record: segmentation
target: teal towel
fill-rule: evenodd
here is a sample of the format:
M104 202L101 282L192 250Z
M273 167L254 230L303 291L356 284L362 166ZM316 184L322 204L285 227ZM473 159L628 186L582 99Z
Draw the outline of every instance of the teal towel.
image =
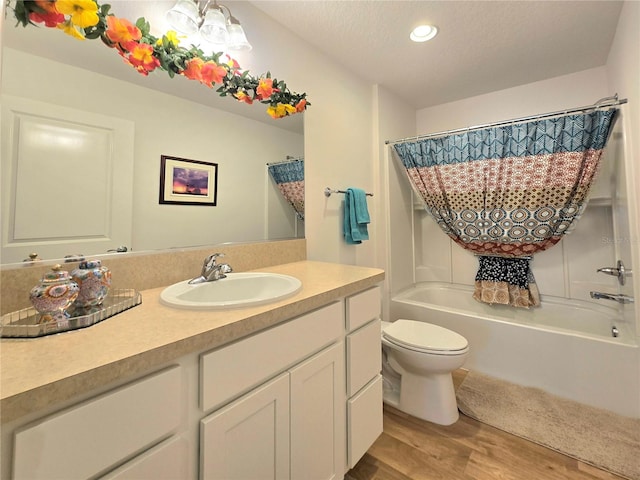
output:
M344 220L343 229L345 240L348 244L360 244L364 240L369 240L367 225L371 221L367 207L365 191L357 188L348 188L345 195L344 212Z

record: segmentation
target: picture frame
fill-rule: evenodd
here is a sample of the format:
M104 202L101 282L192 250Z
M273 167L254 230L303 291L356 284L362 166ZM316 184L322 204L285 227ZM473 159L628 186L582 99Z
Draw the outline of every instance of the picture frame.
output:
M161 204L191 205L200 206L216 206L217 198L218 164L165 155L161 155L159 202Z

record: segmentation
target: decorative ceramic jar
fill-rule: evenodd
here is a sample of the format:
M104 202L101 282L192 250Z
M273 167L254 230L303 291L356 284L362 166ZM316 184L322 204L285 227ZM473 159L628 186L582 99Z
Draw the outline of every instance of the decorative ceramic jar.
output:
M83 308L101 305L108 293L111 286L111 272L107 267L102 265L100 260L91 260L81 262L78 267L71 272L72 278L80 286L80 292L75 302L75 305Z
M30 299L34 307L40 314L40 323L45 323L56 321L66 320L70 317L66 310L71 306L78 296L80 290L78 284L72 279L67 271L62 270L62 266L58 264L53 267L51 271L45 274L42 278L39 284L34 287L30 292Z

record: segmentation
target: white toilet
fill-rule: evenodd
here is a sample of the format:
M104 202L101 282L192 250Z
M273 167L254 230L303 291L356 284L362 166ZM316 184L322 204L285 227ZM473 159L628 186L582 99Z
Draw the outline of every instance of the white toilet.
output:
M442 425L449 425L455 423L459 417L451 372L464 364L469 350L468 342L464 337L443 327L419 321L401 319L394 322L382 322L382 348L384 388L384 401L404 412L419 418Z

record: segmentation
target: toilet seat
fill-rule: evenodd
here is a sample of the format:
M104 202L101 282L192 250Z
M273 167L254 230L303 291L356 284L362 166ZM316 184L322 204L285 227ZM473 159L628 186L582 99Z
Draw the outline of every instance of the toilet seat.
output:
M465 353L468 349L468 342L462 335L442 327L420 321L400 319L384 327L382 333L383 337L388 341L401 347L420 352L441 355L457 355Z

